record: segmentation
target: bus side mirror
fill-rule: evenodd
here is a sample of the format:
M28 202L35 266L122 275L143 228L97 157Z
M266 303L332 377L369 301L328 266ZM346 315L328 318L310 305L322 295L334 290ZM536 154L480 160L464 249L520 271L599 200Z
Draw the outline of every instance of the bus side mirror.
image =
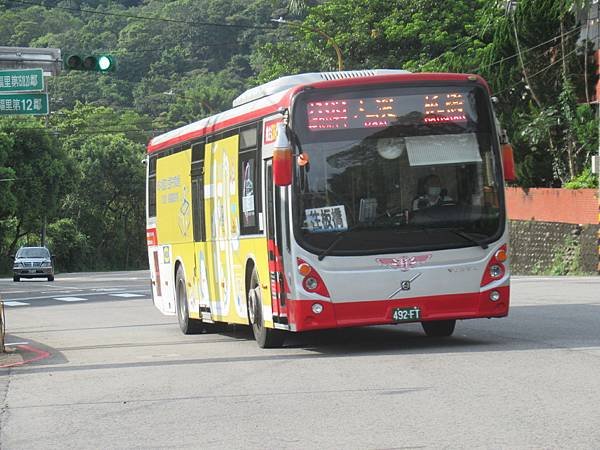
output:
M506 143L502 145L502 160L504 180L509 182L513 182L517 180L514 159L514 154L513 149L511 144Z
M272 168L273 170L273 180L275 185L281 187L291 185L292 181L293 158L291 145L287 137L286 126L282 121L277 126L277 136L275 146L273 152Z

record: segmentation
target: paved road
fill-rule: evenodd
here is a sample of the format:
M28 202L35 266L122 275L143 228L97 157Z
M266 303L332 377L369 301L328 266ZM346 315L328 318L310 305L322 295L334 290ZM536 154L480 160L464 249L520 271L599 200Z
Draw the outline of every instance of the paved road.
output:
M181 336L174 318L161 316L151 305L144 272L72 276L47 282L14 284L0 280L1 296L31 305L7 307L8 342L27 342L33 350L27 357L49 357L24 366L0 370L0 445L1 449L64 448L308 448L373 449L416 448L599 448L600 440L600 278L516 278L513 283L513 306L508 319L460 321L453 339L425 339L418 325L386 326L296 335L284 349L260 350L244 327L230 328L220 335ZM142 297L112 297L113 291L96 290L118 287L122 293L146 294ZM51 299L72 295L87 300L71 302Z
M149 280L147 272L111 272L102 274L97 273L93 274L88 273L57 275L54 282L49 282L45 279L24 279L20 282L14 282L10 279L0 279L0 300L3 300L7 308L20 307L33 307L59 305L69 302L93 302L116 301L126 298L146 298L150 297Z

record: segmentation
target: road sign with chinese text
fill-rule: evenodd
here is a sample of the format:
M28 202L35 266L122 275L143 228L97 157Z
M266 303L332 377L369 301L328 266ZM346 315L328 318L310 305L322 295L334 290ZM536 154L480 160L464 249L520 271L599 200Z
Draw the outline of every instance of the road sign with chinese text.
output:
M0 92L11 92L34 91L43 91L44 87L44 78L42 69L23 69L19 70L4 70L0 71Z
M0 116L9 115L44 115L48 114L48 97L47 93L26 93L18 94L4 94L0 95Z

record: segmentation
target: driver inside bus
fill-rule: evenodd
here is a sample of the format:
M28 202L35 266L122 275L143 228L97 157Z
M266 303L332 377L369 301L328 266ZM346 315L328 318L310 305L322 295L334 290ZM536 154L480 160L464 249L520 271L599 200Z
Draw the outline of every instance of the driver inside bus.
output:
M447 195L447 190L441 188L441 181L438 175L434 174L429 174L423 182L423 187L422 194L413 200L412 206L412 210L416 211L435 206L442 206L453 202L452 198Z

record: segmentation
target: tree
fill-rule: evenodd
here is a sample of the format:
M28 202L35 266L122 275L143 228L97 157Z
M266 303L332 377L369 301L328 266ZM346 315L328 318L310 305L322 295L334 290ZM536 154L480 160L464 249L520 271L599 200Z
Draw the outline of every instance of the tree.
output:
M150 120L132 112L120 113L106 107L77 104L75 109L63 115L56 124L60 134L64 135L63 148L74 162L74 169L70 174L77 187L62 198L61 204L64 218L70 219L74 225L72 231L82 235L90 252L79 253L82 260L81 266L97 269L145 267L145 234L144 213L145 171L141 162L145 153L143 143L149 138L143 127L149 127Z
M265 44L258 52L252 61L259 74L258 81L263 82L286 74L310 71L335 70L337 66L335 53L330 43L314 30L320 30L330 35L342 50L346 69L400 68L409 70L442 69L449 65L453 55L462 53L462 48L457 47L456 51L447 50L465 41L465 35L476 34L479 17L482 13L485 2L478 0L467 0L459 2L439 2L432 0L371 0L367 2L360 0L332 0L311 8L306 18L299 26L280 30L280 42ZM475 48L478 43L476 39L470 46Z
M0 250L5 255L13 253L20 239L30 233L38 234L45 222L51 220L58 212L58 200L69 187L68 175L70 163L54 136L47 131L37 119L8 118L0 121L0 144L3 148L4 167L2 171L6 174L14 174L15 181L10 186L10 192L3 193L10 203L12 198L14 205L3 218L3 235L0 241Z
M581 120L591 119L597 130L598 123L587 111L590 106L579 108L577 104L584 100L589 87L585 83L588 78L580 74L590 71L585 58L581 56L588 51L587 43L579 41L576 12L573 8L575 2L562 0L520 0L514 9L495 17L493 42L484 52L482 72L491 83L500 100L499 107L502 121L508 129L516 151L518 169L523 184L532 186L539 185L551 186L564 184L581 173L593 149L589 133L584 140L576 128L581 128Z

